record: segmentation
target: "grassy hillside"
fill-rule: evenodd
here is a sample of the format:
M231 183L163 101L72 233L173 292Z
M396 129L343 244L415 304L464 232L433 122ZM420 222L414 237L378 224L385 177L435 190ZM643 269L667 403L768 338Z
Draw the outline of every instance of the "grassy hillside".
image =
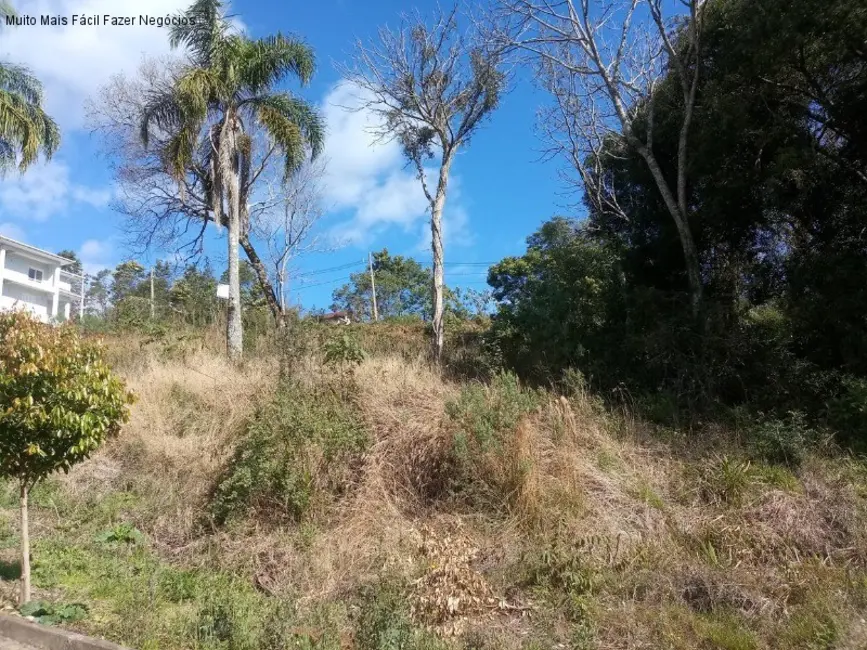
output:
M314 331L296 343L282 381L273 343L264 343L242 367L232 367L201 338L147 344L131 336L108 341L116 367L139 397L129 426L95 458L33 491L34 587L48 614L72 627L138 648L356 648L360 650L539 648L861 649L867 645L867 464L820 442L807 445L794 422L767 424L760 430L725 430L710 426L687 431L663 429L642 422L627 408L611 409L585 391L577 375L556 392L525 387L507 373L485 381L442 379L419 360L425 343L418 327L360 328L367 358L359 365L324 362L328 331ZM0 576L16 577L17 519L15 490L6 484L0 490ZM17 585L0 581L0 598L11 607ZM465 349L451 362L466 373L475 365Z

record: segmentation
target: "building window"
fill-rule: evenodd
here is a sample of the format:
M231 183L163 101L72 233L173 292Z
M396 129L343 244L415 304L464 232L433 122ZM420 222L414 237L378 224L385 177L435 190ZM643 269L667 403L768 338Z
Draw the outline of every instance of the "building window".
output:
M43 271L38 269L30 268L28 273L29 279L40 282L43 280Z

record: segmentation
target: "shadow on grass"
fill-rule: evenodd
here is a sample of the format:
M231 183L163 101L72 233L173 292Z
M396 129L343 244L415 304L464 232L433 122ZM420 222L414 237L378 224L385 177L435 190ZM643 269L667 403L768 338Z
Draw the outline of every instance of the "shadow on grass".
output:
M19 561L0 560L0 579L10 581L19 580L21 577L21 566Z

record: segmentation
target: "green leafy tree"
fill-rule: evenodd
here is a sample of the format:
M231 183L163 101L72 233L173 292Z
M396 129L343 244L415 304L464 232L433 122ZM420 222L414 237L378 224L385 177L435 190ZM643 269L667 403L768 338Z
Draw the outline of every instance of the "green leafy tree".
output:
M314 69L314 54L306 44L279 34L254 41L234 31L220 0L196 0L185 13L186 20L170 28L171 47L186 47L191 63L178 77L169 91L151 99L142 116L141 138L146 147L156 131L172 134L163 144L162 157L170 173L182 188L191 169L203 180L214 223L228 228L228 277L230 289L227 330L228 350L231 358L239 358L243 348L238 248L243 234L249 232L249 197L242 195L242 188L248 188L251 175L251 151L257 145L250 131L254 122L261 127L274 147L281 152L286 176L291 175L301 164L309 151L317 154L323 141L323 129L319 115L307 102L287 92L276 92L273 88L291 74L305 84L311 79ZM265 275L263 286L271 286ZM270 298L276 304L272 289Z
M422 318L430 316L430 294L431 272L416 261L399 255L393 257L386 249L373 254L373 267L378 313L380 318L415 316ZM371 306L372 302L370 271L366 270L350 275L350 282L333 292L333 309L349 311L359 317L372 318Z
M65 249L58 252L57 255L65 258L73 262L64 268L71 273L80 275L83 271L83 267L80 258L76 252L68 249Z
M201 270L194 265L188 266L183 273L171 287L169 299L172 310L180 315L188 323L194 325L203 325L212 323L218 308L216 293L217 282L210 266L206 264Z
M119 264L112 273L111 287L110 290L112 302L117 305L129 297L141 295L141 288L146 276L144 266L133 260Z
M109 269L102 269L94 276L88 276L88 286L85 297L86 307L86 312L92 316L105 316L109 308L111 296L111 279L112 271Z
M605 367L605 362L622 349L617 316L623 291L617 256L594 240L573 221L560 217L545 223L529 240L525 256L506 258L489 270L488 280L498 304L492 334L509 364L526 373L544 376L576 366L591 375Z
M112 308L111 320L122 327L138 327L142 325L149 319L150 313L149 288L146 280L147 276L145 268L138 261L131 260L120 264L113 270L110 291Z
M133 396L125 390L123 382L112 374L99 348L81 338L74 328L45 325L23 311L0 312L0 474L19 483L21 516L22 578L21 603L30 600L30 559L28 513L28 493L36 483L58 470L68 471L72 466L88 458L108 438L117 434L128 417Z
M17 163L20 170L24 171L37 160L40 153L49 160L60 144L60 133L56 123L42 110L43 91L41 82L33 76L26 68L3 61L0 65L0 175ZM0 7L0 19L17 14L7 2L1 2Z
M687 409L733 404L782 416L790 409L808 410L814 418L824 418L829 404L859 402L861 393L850 388L867 374L867 322L863 317L867 296L867 237L863 237L867 200L863 120L867 83L863 38L865 14L861 3L809 0L756 4L741 0L718 0L702 4L700 70L687 150L680 147L685 108L677 72L665 70L649 96L637 96L628 108L634 137L652 141L652 153L665 179L674 179L685 169L689 224L699 263L704 314L699 330L685 321L691 285L684 266L682 237L644 155L623 147L621 138L594 132L600 146L589 153L577 137L575 154L588 178L584 189L588 220L582 229L566 221L550 223L532 238L526 256L507 259L492 269L490 280L499 303L492 330L507 359L521 370L556 373L575 365L607 389L623 382L633 394L665 392ZM559 107L580 128L580 111L595 106L566 104ZM684 33L686 24L671 33L675 47ZM587 293L595 283L602 293Z

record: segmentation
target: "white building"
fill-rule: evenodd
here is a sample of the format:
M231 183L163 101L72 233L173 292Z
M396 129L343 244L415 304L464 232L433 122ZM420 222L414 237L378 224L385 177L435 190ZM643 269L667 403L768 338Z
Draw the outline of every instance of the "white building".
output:
M73 306L80 306L81 296L73 293L71 283L81 277L62 269L72 263L70 260L0 235L0 309L27 309L44 322L59 322L69 319Z

